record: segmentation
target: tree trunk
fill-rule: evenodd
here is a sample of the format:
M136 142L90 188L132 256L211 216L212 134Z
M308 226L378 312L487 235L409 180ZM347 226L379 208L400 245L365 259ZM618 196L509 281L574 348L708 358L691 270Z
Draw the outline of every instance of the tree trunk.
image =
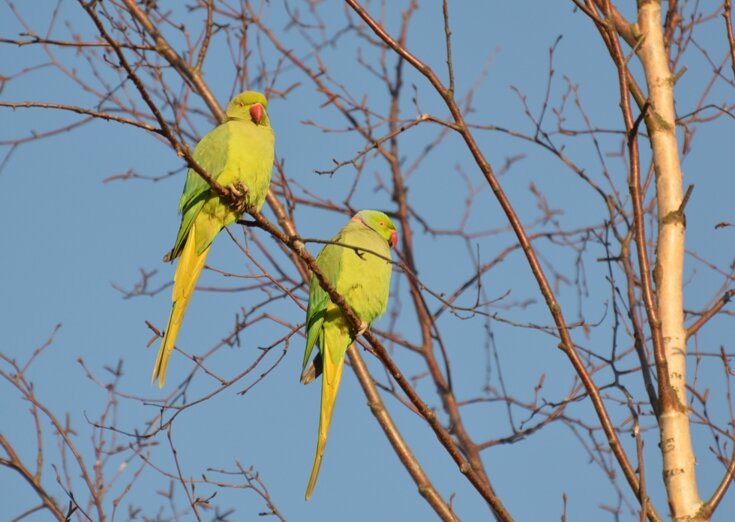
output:
M640 57L646 77L652 118L648 118L648 129L655 167L658 210L658 236L654 277L657 289L657 305L671 390L661 390L660 429L660 445L663 461L663 473L671 514L674 520L700 520L699 511L702 505L697 486L686 395L686 330L684 326L682 281L685 240L685 223L682 204L682 176L677 145L673 94L675 79L668 67L668 58L663 38L660 0L638 0L638 23L640 34Z

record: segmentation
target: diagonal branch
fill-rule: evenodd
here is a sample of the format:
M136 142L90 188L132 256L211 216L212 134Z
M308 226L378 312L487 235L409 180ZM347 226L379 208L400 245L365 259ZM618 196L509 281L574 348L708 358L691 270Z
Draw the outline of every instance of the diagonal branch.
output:
M20 459L11 446L2 434L0 434L0 444L7 454L8 458L0 458L0 466L5 466L11 469L15 469L31 486L41 498L43 504L53 515L57 520L62 521L67 520L63 511L40 483L39 477L34 475L29 469L24 466Z
M692 325L687 328L686 334L688 338L694 335L711 319L735 296L735 289L729 289L716 301L714 305L701 314L701 316Z
M444 521L454 522L459 520L452 510L451 506L438 493L416 458L398 430L383 402L369 373L366 365L360 353L353 343L348 350L351 365L359 381L368 400L368 404L373 414L377 419L397 455L417 485L419 492L440 517Z
M466 124L460 109L453 96L431 68L392 38L370 15L357 0L346 0L346 2L381 40L425 77L443 99L453 117L459 133L463 139L499 203L516 235L558 330L561 341L559 347L564 351L582 382L589 396L606 436L611 449L633 491L637 493L640 487L637 475L621 444L598 389L576 351L570 335L560 306L557 302L536 254L514 209L499 183L491 166L480 149L471 131ZM655 520L660 519L652 508L648 515Z

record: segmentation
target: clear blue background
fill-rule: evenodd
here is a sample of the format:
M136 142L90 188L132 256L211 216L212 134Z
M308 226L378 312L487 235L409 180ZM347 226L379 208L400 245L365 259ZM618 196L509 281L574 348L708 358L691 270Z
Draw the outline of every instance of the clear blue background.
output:
M180 160L158 137L120 124L96 121L70 132L25 144L14 151L1 172L0 350L22 362L61 324L52 345L28 372L41 402L62 417L68 411L86 460L93 463L88 419L98 419L108 399L105 390L85 376L79 357L103 384L113 379L104 368L125 361L119 391L152 400L166 397L193 365L178 354L173 357L166 390L160 391L148 383L157 345L145 348L152 335L144 320L162 329L169 312L170 290L126 300L112 285L130 289L140 280L139 270L155 271L150 288L169 284L174 268L160 260L172 243L180 220L176 210L183 180ZM381 432L351 371L346 372L319 481L313 499L305 504L303 493L313 457L320 387L299 385L302 339L295 335L281 364L243 397L236 394L279 359L283 344L268 354L260 367L237 385L177 417L172 433L185 477L224 478L206 468L235 469L234 460L257 471L287 520L425 520L433 517ZM525 95L534 115L541 109L548 76L549 50L558 36L550 104L556 108L572 82L594 127L621 130L616 73L594 26L568 2L516 2L450 3L457 94L461 96L480 78L469 121L534 133L513 85ZM495 201L463 144L451 134L422 162L407 183L412 207L435 229L456 230L466 210L468 187L458 172L463 170L476 193L466 231L480 234L469 243L455 236L429 234L414 220L418 274L432 290L449 293L472 275L475 255L487 263L515 241ZM555 422L524 441L484 451L485 464L498 494L516 520L558 520L566 493L568 520L607 520L619 497L568 426ZM353 134L321 131L305 121L343 130L347 122L301 72L286 63L275 89L296 85L286 98L273 97L268 111L277 135L277 154L299 197L307 190L341 205L353 184L355 171L347 166L331 177L314 173L353 156L366 145ZM498 173L508 158L523 155L500 179L528 231L572 230L600 224L608 215L601 199L557 159L539 147L501 133L477 131L478 142ZM732 229L714 230L714 224L733 218L732 118L724 117L697 128L691 151L684 159L685 183L697 185L687 211L687 249L727 271L734 254ZM610 355L612 314L606 264L594 261L607 253L593 240L585 253L588 291L582 297L560 277L574 282L576 255L563 247L538 239L537 246L568 319L600 323L587 334L574 330L575 342L604 356ZM540 398L558 402L568 393L573 374L551 335L490 321L509 394L529 403L541 375L546 376ZM436 487L463 520L488 519L489 513L423 421L390 397L383 396L403 434ZM465 321L445 312L438 322L452 362L455 391L459 400L482 396L488 370L492 386L498 386L498 368L487 347L486 321L479 317ZM188 353L203 354L229 333L240 310L264 299L260 292L200 292L193 299L178 342ZM551 322L524 259L517 250L482 278L487 299L511 294L491 309L506 320L547 325ZM373 66L380 65L376 49L350 32L318 53L334 81L379 114L388 114L385 86L356 62L357 51ZM97 100L53 67L44 67L3 84L0 100L57 102L93 108ZM423 1L410 24L408 47L446 79L441 4ZM243 331L240 346L222 349L209 364L231 379L289 329L264 319ZM78 122L80 116L58 111L0 108L0 142ZM31 463L36 445L27 405L6 382L1 383L1 431ZM691 46L679 65L689 68L676 86L678 114L692 112L713 75L701 52ZM715 273L690 255L687 259L686 309L704 309L733 276ZM167 500L155 492L168 489L168 480L147 466L125 499L117 518L127 518L127 503L170 517ZM462 409L467 427L476 441L510 435L505 405L492 403ZM232 63L222 37L215 37L203 75L223 106L234 89ZM722 427L729 421L722 364L705 358L696 377L698 390L710 389L709 415ZM317 64L301 31L290 26L281 1L261 5L263 21L312 68ZM378 189L375 175L389 182L388 165L371 155L351 205L394 210L389 192ZM446 109L426 82L406 65L401 118L414 119L414 85L422 111L447 119ZM0 467L0 518L9 519L37 503L31 489L13 472ZM96 40L96 30L76 2L62 2L50 38ZM700 494L707 499L724 472L708 449L713 440L708 428L694 426ZM235 520L253 520L266 506L250 490L220 490L212 502ZM591 138L555 136L554 141L608 191ZM301 235L330 238L347 217L299 205L296 216ZM40 47L2 44L0 74L9 76L49 60ZM224 233L207 261L210 266L235 274L260 274ZM706 352L733 351L731 318L716 317L690 345ZM626 166L619 134L600 135L601 149L618 191L626 192ZM403 166L411 165L441 129L425 123L400 136ZM695 40L718 65L727 53L723 22L717 17L695 32ZM655 430L646 434L648 488L660 513L666 515ZM156 405L120 399L116 425L131 433L157 414ZM398 307L395 329L415 342L418 334L404 280L396 278L393 301ZM55 2L19 2L17 8L30 27L44 36ZM260 53L272 71L281 56L250 26L251 77L255 79ZM344 7L334 1L318 8L326 35L345 27ZM727 62L708 96L711 104L732 102L732 71ZM159 434L149 459L170 474L176 470L164 432ZM304 310L291 300L279 300L263 309L297 326ZM14 38L26 31L4 2L0 7L0 38ZM53 49L60 61L94 84L88 65L72 49ZM253 283L204 271L200 287L231 289ZM157 2L198 35L201 13L186 13L177 2ZM44 483L62 500L50 466L59 462L48 427ZM423 371L416 357L396 347L393 357L409 376ZM559 212L547 223L528 187L532 182ZM217 385L198 372L189 390L189 400L208 393ZM178 172L160 181L104 181L130 169L144 177ZM596 425L588 400L569 405L568 413ZM563 126L582 130L585 123L569 98ZM400 24L399 4L385 8L387 30L396 35ZM133 459L107 498L110 503L142 461ZM735 501L730 491L714 519L735 518ZM416 389L440 411L434 387L424 378ZM610 413L617 422L629 416L626 406L609 401ZM642 399L639 374L624 376L624 384ZM212 127L212 121L192 117L199 136ZM188 507L180 484L175 483L174 498L180 508ZM611 463L628 501L636 505L615 463ZM594 374L599 385L611 382L610 370ZM257 230L254 235L275 252L272 238ZM384 378L378 363L366 353L373 375ZM556 116L548 111L544 128L556 130ZM121 458L111 458L106 469L110 475L121 465ZM623 433L622 440L634 462L633 440ZM215 489L200 484L196 494L207 498ZM471 290L458 303L471 306L475 295ZM387 314L375 327L387 329L392 322ZM645 140L641 145L645 171L649 154ZM168 28L165 33L180 47L178 33ZM114 85L117 76L105 68L104 77ZM145 107L128 84L131 97L141 109ZM623 520L638 516L624 506ZM516 424L529 413L514 411ZM427 295L432 311L440 304ZM305 20L316 22L301 6ZM44 512L28 519L45 520Z

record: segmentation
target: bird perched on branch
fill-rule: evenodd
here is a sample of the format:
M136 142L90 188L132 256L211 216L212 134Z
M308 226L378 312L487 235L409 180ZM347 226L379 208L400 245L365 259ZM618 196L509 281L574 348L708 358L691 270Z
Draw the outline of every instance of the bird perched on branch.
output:
M164 258L164 262L180 258L175 274L172 296L173 304L168 323L153 371L152 380L158 378L160 387L164 386L167 366L186 310L214 239L223 228L236 221L247 205L259 210L263 204L269 188L274 158L274 134L269 122L266 97L259 92L247 91L236 95L228 104L225 121L203 137L194 150L193 158L219 185L231 194L236 202L223 200L204 178L193 169L189 169L179 207L182 219L175 243L171 251Z
M305 497L310 498L317 479L331 422L335 401L342 375L345 353L354 340L365 331L372 321L384 313L387 307L392 269L390 248L397 245L397 234L395 226L386 214L372 210L362 210L356 214L322 250L315 260L319 268L329 282L351 307L362 323L357 331L350 327L344 314L321 286L316 276L312 275L306 322L306 333L307 339L301 378L302 383L307 384L322 374L321 409L316 454ZM314 346L318 347L318 352L309 366L309 360Z

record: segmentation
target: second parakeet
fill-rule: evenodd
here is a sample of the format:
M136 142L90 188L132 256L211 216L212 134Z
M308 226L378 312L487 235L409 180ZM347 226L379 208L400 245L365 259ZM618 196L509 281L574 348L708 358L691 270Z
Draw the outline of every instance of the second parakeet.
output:
M344 315L321 287L316 277L312 275L306 321L306 344L301 381L306 385L322 373L321 406L318 439L315 458L305 497L310 498L317 479L331 422L335 401L341 380L345 355L347 350L357 336L361 335L371 322L384 313L387 307L392 269L390 248L397 245L397 234L395 226L385 213L372 210L362 210L356 214L322 250L316 260L317 265L329 281L352 308L363 323L359 333L350 328ZM309 360L314 346L318 347L318 353L309 366Z
M194 149L193 156L197 163L223 187L242 193L247 203L258 209L262 207L268 191L274 159L274 135L267 113L267 99L260 92L246 91L235 96L228 104L225 121L203 137ZM183 318L213 241L221 230L239 219L238 212L220 198L197 172L189 169L179 207L183 217L173 249L163 259L168 262L180 257L175 274L172 296L173 304L168 323L153 371L152 380L158 379L160 388L164 386L168 361L173 350Z

